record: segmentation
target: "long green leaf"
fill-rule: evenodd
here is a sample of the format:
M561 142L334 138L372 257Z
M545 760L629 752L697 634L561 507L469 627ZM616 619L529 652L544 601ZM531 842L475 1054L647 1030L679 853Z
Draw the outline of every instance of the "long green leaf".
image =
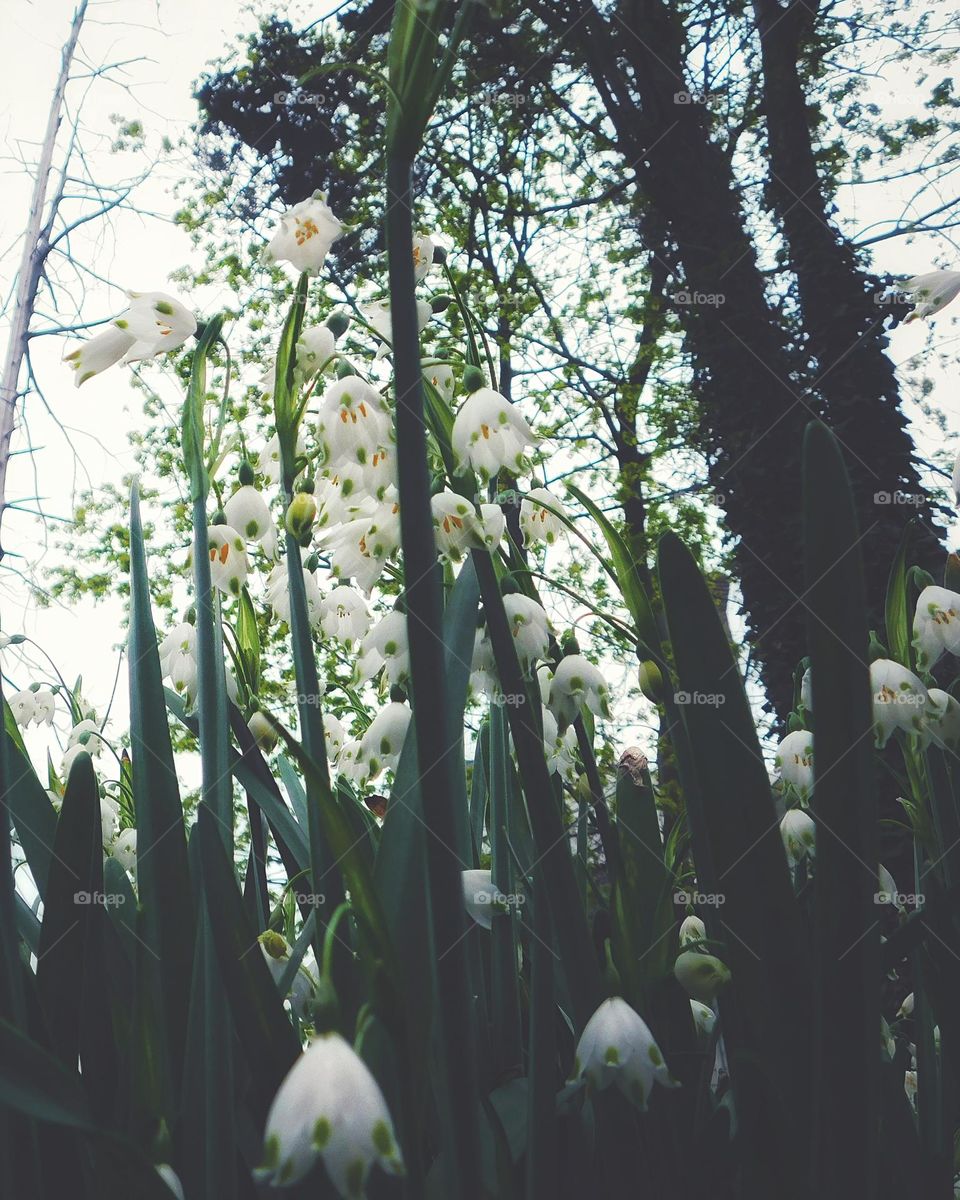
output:
M810 424L804 438L804 556L815 731L813 808L817 824L815 923L814 1091L817 1096L811 1180L815 1194L826 1199L875 1194L877 1185L879 1064L876 1034L880 1019L879 926L875 901L878 863L876 786L873 759L873 731L865 594L854 502L840 450L834 435L822 424Z
M153 955L143 966L147 970L154 963L155 977L153 985L162 995L162 1009L173 1080L178 1083L185 1045L195 925L183 813L168 725L155 625L152 614L137 483L131 488L130 571L130 621L128 651L132 785L136 818L139 899L144 911L143 934Z

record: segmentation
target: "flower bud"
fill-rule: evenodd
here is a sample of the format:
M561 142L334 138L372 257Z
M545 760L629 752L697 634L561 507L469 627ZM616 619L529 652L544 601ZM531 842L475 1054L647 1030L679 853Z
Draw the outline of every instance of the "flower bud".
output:
M676 960L674 970L675 977L691 998L696 999L705 1004L711 1005L717 992L730 978L729 968L713 955L705 954L695 950L688 950L681 953Z
M431 311L435 315L442 313L454 302L454 297L448 294L439 294L431 297L430 302Z
M464 390L468 395L479 390L486 385L486 380L485 373L477 366L470 364L465 367L463 375L463 384Z
M264 754L269 754L277 744L278 736L272 724L265 714L259 711L255 711L248 721L248 728L257 745Z
M328 317L325 322L326 327L331 330L335 338L342 336L346 331L350 323L350 319L347 313L340 309L335 309Z
M285 526L288 532L299 540L310 534L317 515L317 506L313 494L303 491L295 493L285 515Z
M646 698L653 703L659 704L664 697L663 676L657 664L652 660L644 660L639 663L638 674L639 689Z
M253 466L248 460L244 459L241 463L238 472L238 479L241 486L252 486L254 482L255 476Z

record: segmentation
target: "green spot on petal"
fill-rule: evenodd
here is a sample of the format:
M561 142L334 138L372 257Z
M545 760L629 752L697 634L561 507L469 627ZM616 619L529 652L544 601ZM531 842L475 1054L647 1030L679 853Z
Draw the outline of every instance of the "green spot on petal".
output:
M328 1118L322 1117L317 1120L314 1128L313 1143L317 1149L322 1151L328 1143L332 1133L332 1128Z
M372 1136L373 1143L377 1151L381 1156L388 1157L392 1155L394 1150L393 1139L391 1132L385 1121L381 1120L374 1125Z

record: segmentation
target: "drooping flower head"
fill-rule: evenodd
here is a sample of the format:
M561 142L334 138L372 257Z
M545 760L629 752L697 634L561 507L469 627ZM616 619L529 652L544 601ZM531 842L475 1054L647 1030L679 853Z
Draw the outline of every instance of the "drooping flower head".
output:
M775 759L775 765L784 784L792 789L805 801L813 790L813 735L805 730L797 730L786 735L777 748Z
M944 652L960 654L960 594L945 588L936 586L926 586L918 596L913 626L913 642L917 650L918 664L922 670L931 671Z
M912 277L906 280L902 288L914 301L915 307L906 319L907 322L937 313L960 294L960 271L946 270L936 270Z
M460 407L455 419L452 434L453 449L460 463L469 465L485 482L505 467L514 472L525 470L524 455L526 450L536 444L537 439L533 431L518 409L501 395L488 387L482 387L470 394Z
M343 226L330 210L322 193L316 191L311 198L300 202L285 212L280 219L279 228L262 253L266 262L289 262L300 272L318 273L331 246L342 234Z
M925 686L915 674L895 661L887 659L877 659L870 664L870 672L876 745L880 748L884 746L896 728L909 733L922 733L925 715L935 714Z
M549 545L553 544L565 528L562 518L555 513L565 514L563 503L546 488L537 488L532 490L522 499L520 514L520 526L524 536L524 544L528 546L541 541Z
M143 360L178 348L196 331L197 323L193 313L177 299L161 292L129 293L130 306L104 330L88 340L78 349L63 357L75 372L75 384L78 388L85 381L120 361L127 363Z
M583 1080L593 1089L602 1090L614 1083L631 1102L644 1112L654 1083L670 1088L680 1086L671 1074L650 1029L639 1015L621 997L612 997L602 1003L587 1023L577 1045L572 1080Z

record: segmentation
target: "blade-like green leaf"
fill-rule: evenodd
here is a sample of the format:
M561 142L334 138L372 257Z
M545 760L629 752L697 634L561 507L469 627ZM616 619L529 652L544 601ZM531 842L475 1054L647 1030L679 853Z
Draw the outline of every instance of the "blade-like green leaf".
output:
M144 911L143 934L153 954L144 967L155 964L154 988L159 989L173 1079L179 1081L185 1044L195 925L182 805L169 733L156 632L152 614L138 490L136 483L131 490L130 565L130 623L128 645L132 787L137 829L139 899Z
M866 600L854 502L837 440L825 426L814 422L806 430L803 455L805 592L815 721L813 810L817 825L815 896L814 1090L817 1097L811 1181L816 1196L826 1199L875 1194L877 1186L879 1059L875 1034L880 1022L879 925L875 900L878 865L877 804L873 757L873 724L866 621Z

